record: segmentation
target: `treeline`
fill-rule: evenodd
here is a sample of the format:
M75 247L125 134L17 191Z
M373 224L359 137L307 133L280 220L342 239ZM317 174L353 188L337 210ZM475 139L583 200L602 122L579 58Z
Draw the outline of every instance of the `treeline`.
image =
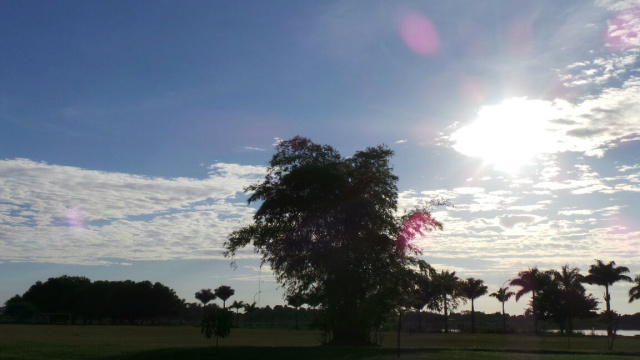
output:
M22 296L17 295L6 301L4 315L18 322L33 321L92 324L92 323L129 324L133 325L167 323L178 318L184 307L184 301L177 296L174 290L158 282L154 283L147 281L136 282L131 280L121 281L92 281L85 277L65 276L50 278L44 282L38 281L27 290Z

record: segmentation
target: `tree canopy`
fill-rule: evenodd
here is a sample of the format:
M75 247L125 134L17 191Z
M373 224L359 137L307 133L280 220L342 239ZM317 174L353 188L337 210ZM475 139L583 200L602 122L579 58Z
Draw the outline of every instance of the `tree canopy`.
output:
M315 144L307 138L297 137L279 143L269 165L264 181L250 186L245 190L250 193L249 203L260 202L252 223L230 234L226 245L226 255L231 257L240 249L251 244L262 256L262 261L270 264L278 281L284 286L288 295L301 294L311 302L320 304L326 311L326 321L336 343L363 343L368 341L370 330L380 325L381 317L373 315L389 313L398 292L401 271L411 262L410 255L418 250L411 242L411 237L442 226L425 210L416 210L401 219L397 217L397 176L393 175L389 160L394 153L385 146L370 147L344 159L332 146Z

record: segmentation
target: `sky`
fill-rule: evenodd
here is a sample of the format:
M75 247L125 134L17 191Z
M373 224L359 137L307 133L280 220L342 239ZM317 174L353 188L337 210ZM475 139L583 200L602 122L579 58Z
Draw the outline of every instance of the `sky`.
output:
M235 270L222 254L227 234L250 222L256 205L247 205L243 188L262 179L277 142L298 135L335 147L345 157L368 146L385 144L396 152L392 161L398 181L400 211L441 196L454 206L434 209L434 216L444 224L444 229L417 240L425 260L438 269L455 271L460 278L482 278L492 292L526 268L557 269L566 264L586 272L596 258L628 267L633 278L640 270L640 1L370 1L0 1L0 302L26 291L33 282L67 274L98 280L161 281L191 303L197 290L227 284L237 290L232 300L259 301L259 306L283 304L282 293L268 265L262 265L251 247L239 253ZM630 284L618 283L612 287L612 308L622 313L639 313L640 303L627 304ZM498 301L486 295L475 302L477 311L500 312ZM527 305L527 299L507 302L507 313L520 314ZM587 289L601 301L603 289L588 285Z

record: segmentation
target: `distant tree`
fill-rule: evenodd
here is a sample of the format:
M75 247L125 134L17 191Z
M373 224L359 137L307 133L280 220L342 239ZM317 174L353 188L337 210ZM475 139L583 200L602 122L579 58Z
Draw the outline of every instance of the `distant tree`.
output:
M250 328L253 328L253 315L257 308L256 303L257 302L254 302L250 304L245 303L244 306L245 313L248 313L250 317Z
M629 273L629 268L622 266L615 266L615 262L611 261L607 264L600 260L596 260L596 264L590 266L589 271L589 275L585 278L585 282L592 284L596 284L605 287L604 299L606 304L606 312L611 313L610 301L611 297L609 291L609 286L611 286L615 283L621 281L632 282L632 278L623 274ZM607 332L608 336L612 336L612 329L611 325L607 325Z
M457 300L459 296L459 278L455 275L455 271L451 272L448 270L441 270L440 273L435 274L434 279L437 284L437 288L441 291L440 296L442 300L445 320L445 332L449 332L448 322L449 312L450 309L455 309L458 304Z
M236 327L239 327L239 309L244 308L245 303L242 301L237 301L233 300L235 301L230 305L230 308L236 309Z
M215 289L214 294L223 301L223 308L227 309L226 308L226 300L235 294L235 290L233 289L229 286L225 285L221 285L221 286Z
M216 295L210 290L212 289L203 289L195 293L195 298L200 301L202 302L202 304L206 306L209 302L214 300L216 299Z
M503 325L503 333L507 333L506 326L506 321L505 304L515 293L511 291L509 291L509 287L501 287L495 292L490 294L490 296L494 297L499 301L500 301L502 305Z
M21 296L16 294L16 295L5 302L5 309L3 315L7 316L17 322L21 322L32 319L34 312L35 308L32 304L25 301Z
M279 143L269 165L264 181L248 187L249 203L260 202L260 208L254 213L253 223L230 234L226 243L226 255L232 257L237 250L251 244L273 268L276 278L289 295L301 293L322 305L335 343L362 344L370 341L371 332L379 327L383 319L393 311L397 293L398 275L412 261L408 258L418 250L409 242L416 234L440 228L441 224L433 219L428 209L416 210L400 221L396 216L397 204L397 177L392 172L390 161L393 152L385 146L370 147L344 159L332 146L315 144L307 138L297 137Z
M538 313L536 303L536 296L540 288L540 279L541 273L536 266L527 270L522 271L518 273L518 277L511 280L510 283L511 286L519 286L520 290L516 294L516 302L524 295L528 293L532 293L531 302L531 306L534 319L534 332L538 335Z
M460 282L460 291L463 296L471 301L472 332L472 333L476 333L475 320L475 315L474 300L488 293L488 288L481 279L468 278Z
M636 276L633 281L634 281L635 285L629 291L629 303L634 302L632 301L640 299L640 275L636 275Z
M205 315L201 324L201 333L207 338L216 337L216 347L218 347L218 339L229 336L232 324L232 313L226 309L215 308L213 311L211 311Z
M427 263L423 261L419 261L419 270L415 276L415 284L412 306L418 312L418 331L422 332L421 310L426 306L429 310L439 311L441 310L439 301L441 292L435 279L437 275L436 270Z
M287 304L295 308L295 329L297 330L299 329L298 322L298 310L304 303L305 305L305 300L303 295L299 293L295 294L286 296Z
M64 275L59 277L50 278L44 283L38 281L27 290L22 296L23 300L32 304L40 313L63 313L71 315L71 321L73 324L81 313L82 307L87 290L91 285L91 281L85 277L70 276Z

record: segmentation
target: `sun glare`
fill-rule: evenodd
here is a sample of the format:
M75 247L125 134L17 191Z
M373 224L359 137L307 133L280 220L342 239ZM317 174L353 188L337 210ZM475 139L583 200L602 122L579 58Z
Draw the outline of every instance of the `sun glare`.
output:
M553 146L553 140L548 131L549 120L561 117L562 110L550 102L539 100L529 100L525 98L510 98L495 106L484 106L479 110L477 118L469 125L454 132L450 137L454 142L453 148L462 154L483 159L485 163L492 166L498 170L509 172L516 172L523 166L531 162L534 157Z

